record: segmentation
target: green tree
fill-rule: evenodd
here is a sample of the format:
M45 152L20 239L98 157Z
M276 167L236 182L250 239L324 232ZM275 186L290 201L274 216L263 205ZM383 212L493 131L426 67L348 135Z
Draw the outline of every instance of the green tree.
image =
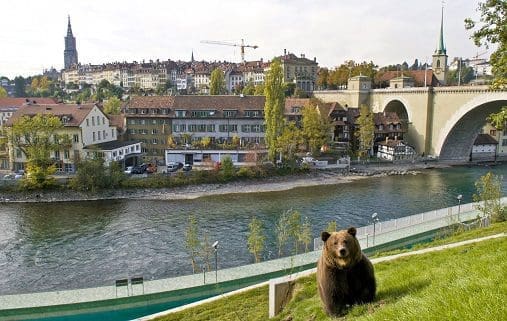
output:
M372 150L373 146L374 134L374 127L375 129L374 120L374 115L371 111L369 107L363 104L360 108L360 114L356 121L356 126L357 126L355 134L359 141L359 152L361 156L366 156L369 150Z
M281 134L283 127L285 100L285 96L284 94L285 88L283 80L283 72L280 60L275 58L270 65L270 70L266 73L265 90L265 95L266 97L264 109L264 115L266 128L265 135L265 139L268 151L268 159L274 162L276 159L276 139Z
M116 97L117 96L111 96L104 104L104 113L108 114L109 115L116 115L120 114L121 108L121 100Z
M211 243L210 242L209 234L206 230L204 233L203 240L200 251L200 255L207 271L211 271L211 261L212 255L213 257L214 250Z
M312 229L311 224L308 218L309 217L305 217L301 226L301 231L299 235L298 236L298 241L305 246L305 253L309 251L309 246L313 240L312 235Z
M299 245L301 230L302 232L301 216L300 212L296 210L290 210L290 212L288 220L288 231L289 237L291 237L294 243L294 254L298 254Z
M28 165L27 172L28 183L33 183L34 187L42 187L53 184L53 180L48 176L55 172L55 168L51 157L51 153L60 149L61 146L59 140L63 136L56 134L63 126L58 116L38 114L32 117L24 116L15 121L10 132L12 145L21 150L26 157Z
M252 81L248 82L246 86L243 88L242 93L244 95L254 95L255 93L255 87Z
M26 86L25 79L21 76L17 76L14 80L15 86L14 90L15 92L15 96L18 97L26 97Z
M276 152L282 155L282 161L283 161L291 165L292 168L294 168L296 163L296 155L304 141L302 131L296 126L295 122L288 122L283 128L281 135L277 137L276 144Z
M337 224L336 220L333 220L329 222L326 228L326 231L330 233L335 232L336 232L338 228L338 224Z
M491 114L488 118L489 121L499 130L505 130L507 127L507 107L503 107L500 112Z
M3 98L8 96L8 94L6 90L2 87L0 85L0 98Z
M275 226L276 242L278 250L278 257L281 257L283 253L283 250L288 241L289 237L289 216L291 212L291 210L290 210L283 212L278 219L278 220Z
M255 86L255 90L254 95L261 96L263 96L265 94L264 91L265 87L264 84L259 84Z
M249 230L247 240L249 252L253 254L256 263L261 262L261 254L264 248L265 241L265 237L262 231L262 222L255 217L250 221L249 225Z
M228 156L223 157L221 162L221 166L220 170L225 180L230 180L234 175L235 170L234 167L233 162L231 157L227 155Z
M501 221L505 221L507 213L505 214L501 204L502 190L502 176L498 176L488 172L487 174L480 177L475 183L477 194L472 195L474 202L479 202L476 206L477 209L482 212L484 217L490 217L494 222Z
M225 80L224 73L219 69L217 68L212 71L210 79L210 95L220 95L225 94Z
M107 187L107 177L106 169L104 165L104 160L99 157L95 157L91 159L86 159L82 160L77 163L77 168L76 175L71 179L70 184L71 188L76 190L94 193L98 192L98 191Z
M322 114L319 107L314 101L311 101L307 104L306 104L302 110L302 114L303 134L305 141L311 153L315 156L319 151L322 146L328 143L330 135L331 125L328 117L326 114Z
M198 272L198 268L196 260L199 255L199 249L201 249L201 244L199 238L198 223L196 217L193 215L189 215L188 220L187 226L185 234L185 247L187 250L191 260L192 267L193 273Z
M493 88L507 88L507 1L503 0L487 0L478 3L478 7L481 17L479 21L474 21L469 18L465 19L465 29L470 30L475 29L471 37L476 45L479 46L485 45L487 49L492 45L496 45L496 50L490 55L490 63L492 66L492 70L494 77L492 84Z

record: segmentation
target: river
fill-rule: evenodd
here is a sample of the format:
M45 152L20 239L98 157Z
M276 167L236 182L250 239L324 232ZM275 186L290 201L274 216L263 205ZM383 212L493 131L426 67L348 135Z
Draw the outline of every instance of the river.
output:
M121 200L45 203L13 203L0 205L0 295L110 285L117 279L142 275L147 280L183 275L192 273L190 260L185 248L185 232L189 214L196 215L201 234L208 233L210 242L219 241L219 269L251 263L253 259L247 248L246 241L249 220L254 216L262 220L267 238L263 259L275 258L274 226L280 214L289 209L297 210L312 223L313 237L318 236L330 220L336 220L341 227L367 225L373 212L377 212L380 220L388 220L457 204L456 195L463 194L463 203L471 202L475 191L474 182L489 170L503 177L503 192L507 192L507 164L490 167L456 167L428 170L416 175L373 177L342 184L306 187L277 192L220 195L189 200L154 201L150 200Z

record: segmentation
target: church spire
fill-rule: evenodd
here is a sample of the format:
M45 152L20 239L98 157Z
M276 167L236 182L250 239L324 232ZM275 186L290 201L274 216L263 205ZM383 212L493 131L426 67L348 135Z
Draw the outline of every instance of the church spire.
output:
M441 15L441 23L440 30L439 39L436 50L435 49L435 54L446 55L446 49L444 44L443 29L443 6L442 4Z
M70 19L70 15L68 15L68 23L67 36L73 37L71 36L73 36L72 31Z
M194 56L193 51L192 49L191 58L191 62L194 62Z

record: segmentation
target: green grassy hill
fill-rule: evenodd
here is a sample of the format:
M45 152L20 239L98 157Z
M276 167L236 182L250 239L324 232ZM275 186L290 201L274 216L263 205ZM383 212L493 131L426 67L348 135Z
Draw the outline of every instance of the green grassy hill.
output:
M376 276L378 285L377 298L372 304L353 306L346 315L336 320L460 320L504 320L507 313L507 283L505 279L507 275L507 237L504 237L442 251L407 257L375 265ZM260 288L156 319L160 321L179 320L214 320L227 321L268 320L268 286ZM305 321L332 320L324 314L317 292L315 275L298 280L293 298L281 314L272 320L283 321ZM464 233L449 239L436 241L439 244L507 231L506 222L485 229Z

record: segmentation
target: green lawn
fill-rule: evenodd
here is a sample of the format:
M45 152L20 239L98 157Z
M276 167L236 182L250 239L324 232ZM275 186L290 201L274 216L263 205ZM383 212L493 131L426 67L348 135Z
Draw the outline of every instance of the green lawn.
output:
M507 283L505 279L507 275L507 238L503 237L453 249L403 258L393 261L375 265L378 288L376 301L367 305L356 306L349 310L347 314L337 320L486 320L504 320L507 313ZM227 321L268 320L268 288L265 286L248 292L206 304L161 318L156 320L214 320ZM293 298L281 315L272 320L284 321L295 320L307 321L330 320L323 312L316 288L315 275L298 280ZM449 239L436 241L438 243L447 243L507 231L507 222L485 229L462 233Z

